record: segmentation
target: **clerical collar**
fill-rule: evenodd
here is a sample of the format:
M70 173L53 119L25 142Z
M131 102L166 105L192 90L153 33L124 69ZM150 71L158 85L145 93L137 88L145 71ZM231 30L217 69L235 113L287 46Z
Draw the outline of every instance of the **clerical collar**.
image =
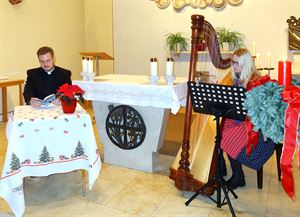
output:
M55 67L54 66L51 70L47 71L45 71L48 75L52 75L50 74L54 71Z

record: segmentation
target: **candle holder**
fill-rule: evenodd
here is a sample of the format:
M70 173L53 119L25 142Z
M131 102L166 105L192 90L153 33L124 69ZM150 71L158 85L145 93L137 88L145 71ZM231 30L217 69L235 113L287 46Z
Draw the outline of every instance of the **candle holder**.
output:
M153 76L155 75L150 75L149 78L150 84L153 85L157 85L160 78L158 75Z
M95 73L94 72L90 73L86 72L81 72L81 74L84 82L85 81L93 81L94 79Z
M258 71L265 71L266 70L268 75L270 76L270 71L274 70L274 68L257 68Z
M268 75L270 75L270 71L274 70L274 68L263 68L263 69L268 71Z
M252 58L253 63L256 67L256 62L255 64L256 58L258 56L255 55L251 56ZM258 69L257 67L257 70L261 70L263 69Z
M174 75L167 75L164 77L167 85L173 85L174 81L176 78Z

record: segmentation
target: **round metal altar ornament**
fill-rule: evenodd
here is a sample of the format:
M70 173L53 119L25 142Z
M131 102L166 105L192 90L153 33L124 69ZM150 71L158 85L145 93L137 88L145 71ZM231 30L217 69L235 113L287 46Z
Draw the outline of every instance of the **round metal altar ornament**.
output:
M168 7L170 3L171 0L155 0L156 5L157 3L158 8L163 9Z
M202 9L206 8L208 5L207 1L203 0L200 0L198 4L199 8Z
M216 9L223 9L226 5L226 4L225 0L215 0L212 2L212 6Z
M236 6L242 3L243 0L228 0L228 3L234 6Z
M106 130L107 134L111 141L117 146L122 149L129 150L134 149L141 145L145 139L146 133L146 127L143 119L139 112L133 108L129 106L125 105L121 105L115 107L111 109L106 119Z

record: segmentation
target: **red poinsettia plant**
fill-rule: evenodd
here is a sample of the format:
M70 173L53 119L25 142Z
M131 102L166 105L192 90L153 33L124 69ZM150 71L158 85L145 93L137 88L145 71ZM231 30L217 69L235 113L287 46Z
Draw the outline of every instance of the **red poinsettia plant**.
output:
M56 94L56 98L61 99L59 100L64 100L70 105L72 101L72 100L76 99L77 100L81 103L84 103L83 93L84 95L85 91L81 89L78 85L71 85L67 83L66 83L59 87L59 88Z

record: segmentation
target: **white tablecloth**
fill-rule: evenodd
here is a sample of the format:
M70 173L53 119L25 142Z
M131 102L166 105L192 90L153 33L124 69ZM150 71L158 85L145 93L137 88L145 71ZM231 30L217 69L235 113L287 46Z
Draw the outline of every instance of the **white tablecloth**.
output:
M25 209L23 186L23 177L30 176L47 176L54 173L64 173L79 169L86 169L89 173L89 188L90 191L100 172L101 162L94 135L90 117L81 106L77 105L77 108L74 114L64 114L60 106L52 106L52 108L43 108L35 109L30 106L15 106L14 115L7 124L7 131L8 144L6 156L2 174L0 178L0 196L4 198L8 203L16 216L22 216Z
M173 114L177 113L180 107L181 103L186 97L187 91L186 78L177 78L173 85L168 86L162 76L160 79L158 85L150 85L148 76L130 75L111 74L109 75L99 76L94 78L95 82L87 81L73 81L73 83L78 85L86 91L85 99L124 104L140 106L150 106L160 108L165 108L170 109Z

